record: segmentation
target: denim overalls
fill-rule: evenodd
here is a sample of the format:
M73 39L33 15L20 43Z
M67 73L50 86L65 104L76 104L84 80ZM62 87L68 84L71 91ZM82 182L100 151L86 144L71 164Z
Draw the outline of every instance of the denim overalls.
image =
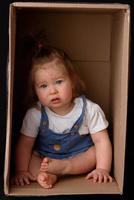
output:
M94 144L93 143L90 134L82 135L81 136L78 132L80 126L81 126L85 112L86 104L86 100L85 96L81 96L81 97L83 100L83 106L82 113L75 123L72 127L70 131L67 133L57 133L49 129L49 123L47 115L43 106L41 108L41 121L38 135L36 143L35 149L41 156L53 158L58 159L62 159L66 158L71 157L85 151L90 147Z

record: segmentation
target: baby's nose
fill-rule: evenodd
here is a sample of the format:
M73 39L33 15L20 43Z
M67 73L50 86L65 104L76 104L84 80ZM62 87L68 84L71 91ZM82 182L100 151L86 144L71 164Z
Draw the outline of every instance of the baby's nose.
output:
M50 89L50 94L54 94L58 92L55 86L51 86Z

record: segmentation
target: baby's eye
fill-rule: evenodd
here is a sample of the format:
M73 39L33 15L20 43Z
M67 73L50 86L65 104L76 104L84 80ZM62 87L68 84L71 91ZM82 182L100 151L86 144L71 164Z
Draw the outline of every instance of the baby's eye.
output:
M60 84L64 81L62 80L58 80L57 79L56 84Z
M42 84L41 86L40 84L40 88L46 88L48 86L46 84Z

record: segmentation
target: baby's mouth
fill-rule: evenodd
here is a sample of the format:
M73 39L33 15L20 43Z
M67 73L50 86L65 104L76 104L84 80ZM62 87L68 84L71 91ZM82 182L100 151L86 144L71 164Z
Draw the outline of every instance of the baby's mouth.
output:
M61 99L57 97L57 98L52 99L51 102L54 103L58 103L60 100Z

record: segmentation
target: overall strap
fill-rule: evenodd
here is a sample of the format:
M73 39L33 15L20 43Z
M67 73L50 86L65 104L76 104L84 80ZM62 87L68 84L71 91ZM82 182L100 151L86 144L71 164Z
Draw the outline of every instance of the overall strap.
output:
M46 113L45 109L43 105L41 105L41 121L40 126L43 126L48 127L49 126L49 122L48 117Z
M78 132L78 130L81 125L82 124L85 113L86 107L86 98L83 94L81 97L83 101L83 105L82 112L80 116L77 120L73 126L70 131L71 133L75 133L77 130Z

